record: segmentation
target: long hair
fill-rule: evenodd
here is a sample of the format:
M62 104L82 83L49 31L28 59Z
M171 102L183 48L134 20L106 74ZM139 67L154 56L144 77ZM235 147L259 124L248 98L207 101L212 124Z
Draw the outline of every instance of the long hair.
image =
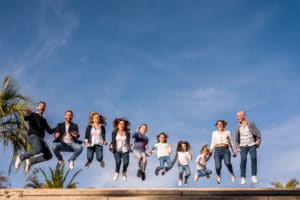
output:
M165 138L165 142L163 143L167 143L167 141L168 135L166 133L162 132L158 134L157 137L157 141L159 144L159 138L162 134Z
M99 123L105 125L106 125L106 118L102 115L98 114L100 113L94 112L90 112L88 118L88 124L92 124L93 123L93 119L94 115L98 115L99 117Z
M181 141L181 140L177 143L177 148L176 149L177 153L179 150L180 152L183 151L182 146L182 144L186 144L187 149L186 150L186 151L190 150L190 145L188 141Z
M130 130L130 122L125 118L116 118L115 120L114 118L113 125L112 123L114 131L118 131L118 124L122 121L124 122L125 126L124 130L127 132Z

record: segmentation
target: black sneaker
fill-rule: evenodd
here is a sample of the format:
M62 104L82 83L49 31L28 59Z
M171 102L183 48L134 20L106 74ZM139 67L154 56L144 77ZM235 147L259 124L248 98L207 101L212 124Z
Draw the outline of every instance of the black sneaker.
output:
M145 174L146 173L142 171L141 178L142 181L145 181L146 177Z
M137 171L137 177L141 177L142 176L142 172L139 168Z

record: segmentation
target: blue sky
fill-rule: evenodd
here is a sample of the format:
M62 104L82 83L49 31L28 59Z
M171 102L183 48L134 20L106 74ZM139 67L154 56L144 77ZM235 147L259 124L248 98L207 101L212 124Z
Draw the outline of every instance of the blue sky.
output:
M291 178L299 178L300 167L298 142L300 138L297 134L300 116L299 62L299 15L300 3L296 1L263 0L247 1L239 0L195 1L176 1L172 0L158 1L135 0L123 1L119 0L107 1L49 1L4 0L0 2L0 79L4 80L5 75L11 75L19 84L23 93L29 96L36 102L43 100L47 102L47 110L45 116L52 127L62 121L64 111L71 108L74 112L74 122L78 124L83 139L89 111L98 111L107 117L107 137L109 141L112 129L111 122L115 117L126 117L131 121L132 132L139 124L146 123L149 129L150 147L156 142L156 135L163 130L170 136L169 142L175 147L178 140L189 140L192 146L191 151L196 158L202 145L210 142L216 119L224 119L228 121L227 129L234 135L235 120L236 111L246 110L248 120L253 120L262 132L263 142L258 152L258 176L260 183L255 186L250 184L249 175L247 185L241 186L238 178L236 183L231 183L228 171L223 165L223 183L217 186L215 172L210 180L203 179L195 184L191 177L189 187L271 187L270 182L274 180L285 182ZM95 160L90 169L84 170L77 178L80 187L177 187L177 167L163 177L154 177L154 170L159 160L154 156L149 158L149 162L146 182L141 182L136 176L136 163L131 154L127 183L114 183L112 179L114 171L114 159L106 147L105 152L106 169L100 169ZM22 188L27 179L21 171L14 170L9 178L13 188ZM6 173L11 152L9 148L1 151L0 167ZM77 169L83 168L86 158L85 149L75 164ZM56 164L56 159L36 165L45 169ZM232 161L237 178L239 174L239 156ZM193 176L196 170L194 159L190 164ZM50 146L53 136L47 134L46 139ZM212 158L207 166L214 170L214 162ZM66 161L71 155L63 154Z

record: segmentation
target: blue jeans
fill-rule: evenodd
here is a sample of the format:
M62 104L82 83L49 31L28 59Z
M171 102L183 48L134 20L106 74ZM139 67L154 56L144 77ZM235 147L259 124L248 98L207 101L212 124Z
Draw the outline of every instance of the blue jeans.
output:
M58 160L63 160L63 158L60 152L74 152L71 156L69 160L73 160L74 161L81 153L83 149L82 145L81 145L77 143L72 143L58 142L54 142L52 148L53 151Z
M181 179L182 181L183 177L183 173L185 172L185 179L188 179L191 174L190 167L187 165L178 165L179 175L179 179Z
M28 140L30 144L32 147L32 149L25 153L21 155L20 156L21 160L30 159L30 161L31 165L48 160L49 160L52 158L52 154L47 144L43 139L38 136L34 134L30 134L32 135L29 135Z
M201 177L206 176L212 174L212 170L205 168L203 169L198 169L197 172L198 177Z
M138 168L139 169L143 171L144 173L146 168L147 162L147 158L145 154L145 152L142 152L144 151L134 149L133 152L134 155L137 160Z
M91 147L87 147L87 158L88 162L92 162L94 155L95 152L96 154L96 158L99 162L103 160L103 146L101 145L95 145Z
M123 171L121 172L126 173L127 171L127 170L129 163L129 152L114 152L113 154L114 156L116 168L115 167L115 172L118 173L119 173L122 160L123 160Z
M158 167L155 169L159 171L160 170L164 169L165 162L167 165L167 171L172 168L172 164L169 156L163 156L159 158L159 163L160 163Z
M254 145L252 146L240 147L240 152L241 160L240 167L241 173L241 177L246 177L246 173L247 155L249 151L251 162L251 170L252 176L256 176L257 172L257 156L256 145Z
M215 148L214 157L215 162L216 174L219 176L221 176L222 161L224 158L224 162L229 171L232 175L234 175L233 168L231 162L231 153L229 149L229 147L217 147Z

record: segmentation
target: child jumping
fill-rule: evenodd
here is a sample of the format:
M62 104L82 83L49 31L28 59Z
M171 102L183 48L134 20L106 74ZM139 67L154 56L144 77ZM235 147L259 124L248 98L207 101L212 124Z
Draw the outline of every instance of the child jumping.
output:
M199 154L196 160L197 168L197 174L196 172L194 179L196 183L198 181L200 177L204 177L205 176L208 178L210 178L211 173L212 175L212 170L206 168L206 164L210 157L210 152L207 144L203 146L200 151L200 156Z
M175 162L178 160L179 179L178 186L182 186L183 182L186 187L188 183L188 178L190 177L191 173L189 165L189 162L192 158L192 156L190 152L189 153L190 146L189 142L185 141L179 141L177 145L176 154L176 155L172 163L175 164ZM183 175L185 171L184 183L183 180Z
M166 133L162 132L161 133L157 135L157 144L155 144L151 152L146 154L149 156L156 152L157 156L159 160L159 165L157 168L156 166L155 175L158 176L161 169L162 171L161 175L165 175L165 174L168 170L172 168L172 164L170 159L170 155L172 151L172 147L171 144L167 144L167 140L168 136ZM165 167L165 162L167 165L167 167Z
M148 147L148 142L149 140L147 136L145 135L147 131L147 125L145 124L143 124L139 126L136 131L133 135L132 138L134 138L133 154L137 160L138 166L137 175L139 178L140 176L143 181L146 179L145 172L146 166L147 164L147 160L145 152Z

